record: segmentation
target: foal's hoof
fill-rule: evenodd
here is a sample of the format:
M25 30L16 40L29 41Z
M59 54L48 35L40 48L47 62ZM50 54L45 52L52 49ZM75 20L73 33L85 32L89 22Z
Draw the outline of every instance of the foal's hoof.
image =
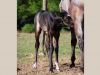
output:
M35 62L32 66L33 68L37 68L37 64Z
M80 67L80 69L84 74L84 67Z
M50 74L54 73L54 71L49 71Z
M60 73L60 69L56 69L58 73L59 71Z
M59 67L58 62L55 62L56 69L59 73L60 71Z
M53 69L50 69L49 71L50 73L54 73Z
M74 63L70 65L70 68L75 67L75 64Z

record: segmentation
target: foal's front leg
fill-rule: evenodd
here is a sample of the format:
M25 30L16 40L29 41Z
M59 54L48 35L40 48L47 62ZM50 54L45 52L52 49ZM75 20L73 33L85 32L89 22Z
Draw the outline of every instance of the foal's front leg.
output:
M53 64L52 60L53 48L54 50L53 45L53 37L51 33L49 36L49 65L50 67L49 71L52 72L53 72Z

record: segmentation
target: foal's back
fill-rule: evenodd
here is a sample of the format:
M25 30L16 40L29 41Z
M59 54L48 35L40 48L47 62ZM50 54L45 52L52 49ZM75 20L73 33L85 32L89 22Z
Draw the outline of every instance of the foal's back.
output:
M41 11L36 14L34 21L36 22L34 22L38 30L38 28L40 28L44 31L46 31L51 28L52 28L54 24L54 20L53 16L50 12L46 11L42 11L44 10Z

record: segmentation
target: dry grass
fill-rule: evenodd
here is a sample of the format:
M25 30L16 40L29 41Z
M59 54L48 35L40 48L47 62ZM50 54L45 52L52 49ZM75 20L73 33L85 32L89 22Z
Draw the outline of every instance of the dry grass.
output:
M80 71L79 66L79 60L80 62L79 55L79 49L77 45L76 50L76 66L73 68L71 68L69 67L71 62L70 61L71 55L71 51L70 40L71 40L70 36L70 32L61 32L60 40L59 43L60 43L59 48L59 63L61 72L56 72L55 68L54 71L54 73L50 74L48 71L49 68L48 63L49 65L48 60L48 58L41 55L38 56L38 68L36 69L32 69L32 66L34 58L33 59L34 49L35 49L34 46L35 41L34 37L34 33L28 34L30 33L18 33L17 36L18 40L17 38L17 64L18 68L17 66L18 72L17 71L18 75L82 75L84 74ZM53 63L55 60L55 56L53 56ZM41 47L39 50L39 53L41 53Z

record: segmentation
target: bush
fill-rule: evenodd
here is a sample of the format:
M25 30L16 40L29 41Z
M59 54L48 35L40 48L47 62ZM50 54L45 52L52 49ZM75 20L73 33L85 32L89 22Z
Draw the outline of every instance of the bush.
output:
M22 26L22 32L30 33L34 31L34 28L32 24L25 24L23 28Z

